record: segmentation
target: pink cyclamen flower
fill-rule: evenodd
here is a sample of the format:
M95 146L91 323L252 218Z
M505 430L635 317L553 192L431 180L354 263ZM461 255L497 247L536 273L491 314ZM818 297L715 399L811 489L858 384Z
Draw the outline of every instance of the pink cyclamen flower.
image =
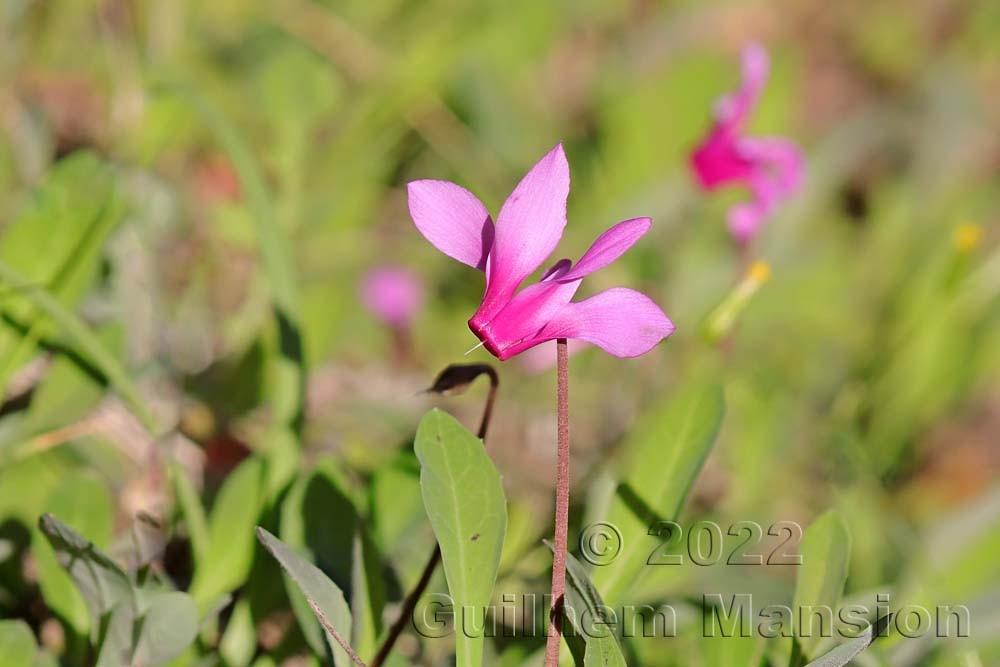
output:
M544 156L524 177L502 206L495 225L485 206L472 193L453 183L426 179L408 184L409 210L418 230L442 253L486 273L486 288L481 304L469 322L469 327L491 353L504 361L542 342L563 338L587 341L618 357L635 357L647 352L675 329L672 323L649 297L629 288L612 288L580 302L571 301L584 277L613 262L647 232L652 222L648 217L623 221L602 234L575 265L567 259L559 260L543 274L539 282L519 290L522 283L551 255L563 234L570 181L568 165L561 143Z
M363 304L372 314L388 326L395 328L407 328L423 304L424 288L420 279L405 268L389 265L372 268L365 276L361 288L361 296Z
M747 119L755 107L768 76L769 64L767 52L759 45L754 44L743 50L742 57L742 85L738 90L720 99L715 108L715 122L710 132L692 154L691 165L700 185L708 192L730 184L743 184L750 190L750 201L734 205L729 211L728 222L731 233L742 243L748 242L766 222L779 204L794 194L800 187L804 174L804 160L798 147L789 139L774 137L748 137L743 135Z

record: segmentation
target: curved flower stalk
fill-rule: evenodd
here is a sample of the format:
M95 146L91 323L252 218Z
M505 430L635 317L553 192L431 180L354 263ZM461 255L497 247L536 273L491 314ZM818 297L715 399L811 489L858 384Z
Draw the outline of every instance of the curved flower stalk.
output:
M802 183L805 171L804 158L795 143L788 139L779 137L750 137L744 135L747 120L757 104L769 73L769 58L763 47L755 43L743 50L742 57L742 82L739 89L721 98L716 104L714 126L691 155L690 164L699 185L708 192L729 185L744 185L749 191L751 200L732 206L728 213L728 226L735 239L742 244L748 243L769 219L780 204L797 192Z
M635 218L616 224L601 235L575 264L562 258L544 272L539 281L521 289L524 281L549 258L562 236L566 223L566 203L570 185L569 168L561 143L552 149L526 174L502 206L495 225L485 206L469 191L451 182L422 180L408 184L409 210L418 230L441 252L485 273L486 283L483 299L468 325L489 352L504 361L548 341L556 340L557 394L558 415L555 520L550 617L546 649L545 667L558 665L564 601L568 523L569 489L568 339L594 344L616 357L634 357L644 354L673 332L674 326L659 307L644 294L628 288L611 288L579 302L572 301L583 278L615 261L651 228L650 218Z
M520 290L522 283L549 258L561 238L566 224L566 203L570 181L567 161L561 143L544 156L524 177L502 206L495 225L485 206L471 192L451 182L428 180L412 181L408 187L410 213L418 229L440 252L484 272L487 284L481 305L469 321L470 328L492 354L504 361L543 342L564 338L587 341L618 357L635 357L647 352L675 329L662 310L645 295L629 288L612 288L577 303L572 300L583 278L615 261L651 228L650 218L636 218L619 223L602 234L576 264L563 258L546 270L539 281Z

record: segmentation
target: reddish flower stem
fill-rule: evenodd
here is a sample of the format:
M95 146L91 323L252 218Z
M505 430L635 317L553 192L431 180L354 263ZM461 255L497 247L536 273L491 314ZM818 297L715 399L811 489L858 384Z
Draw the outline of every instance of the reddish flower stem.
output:
M558 667L561 640L565 584L565 574L568 533L570 458L570 445L568 395L568 351L566 339L557 339L557 464L554 550L550 607L550 621L547 638L545 663L546 667Z

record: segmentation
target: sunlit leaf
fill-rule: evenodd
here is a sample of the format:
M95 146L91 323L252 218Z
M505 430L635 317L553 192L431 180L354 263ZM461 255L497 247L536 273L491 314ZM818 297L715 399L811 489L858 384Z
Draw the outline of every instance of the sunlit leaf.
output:
M250 458L239 465L227 478L216 498L207 523L207 547L203 558L198 563L190 591L202 612L220 596L230 592L242 584L250 570L254 549L253 530L261 509L264 480L264 465L258 458Z
M616 636L618 631L612 623L615 619L606 616L607 607L596 588L591 582L586 568L572 554L566 553L566 586L565 600L566 608L565 615L586 644L584 658L584 667L625 667L626 662ZM545 544L554 552L554 545L546 539Z
M36 640L29 626L21 620L2 620L0 624L0 654L6 667L33 667L37 651Z
M153 666L162 665L182 654L198 635L198 611L192 598L184 592L173 591L156 593L145 596L143 603L143 610L132 660L135 664Z
M483 629L483 613L490 600L497 573L507 521L506 503L500 477L480 441L452 417L438 410L431 410L420 423L415 440L415 452L421 464L421 487L425 508L441 549L445 573L460 625L456 633L457 667L479 667L482 659L484 637L477 629Z
M817 518L805 531L801 546L802 564L798 569L793 606L793 619L811 618L806 607L826 607L836 613L847 578L851 547L850 535L843 517L835 511L831 510ZM812 627L804 628L795 623L795 639L805 657L810 657L820 639L820 621L813 618ZM831 626L827 631L834 632Z
M350 610L342 592L321 570L298 554L263 528L257 528L257 537L296 584L307 599L313 600L330 624L344 638L351 637L352 621ZM336 667L351 667L350 659L333 637L326 633L328 645L334 656Z
M111 539L113 521L111 497L104 483L94 475L81 471L67 474L50 495L45 504L45 510L100 545L107 545ZM47 605L69 623L77 633L85 636L90 631L92 619L88 612L88 607L76 585L57 560L56 554L42 532L38 531L32 535L33 552L37 563L39 585Z
M633 463L620 484L604 520L616 527L623 537L621 550L612 564L598 568L591 574L594 584L612 604L622 601L641 573L649 570L647 559L660 542L659 538L648 535L649 527L658 519L676 520L691 487L714 443L722 420L724 405L721 387L713 383L701 383L683 389L665 405L652 408L633 431L626 446L627 455Z
M819 658L809 663L806 667L843 667L871 645L876 639L882 636L891 619L891 615L886 615L877 621L874 625L870 625L856 637L845 642Z
M50 514L43 514L39 521L39 527L52 546L60 563L68 572L85 600L94 626L108 613L120 605L134 614L135 605L132 584L128 576L122 568L87 539L79 534Z

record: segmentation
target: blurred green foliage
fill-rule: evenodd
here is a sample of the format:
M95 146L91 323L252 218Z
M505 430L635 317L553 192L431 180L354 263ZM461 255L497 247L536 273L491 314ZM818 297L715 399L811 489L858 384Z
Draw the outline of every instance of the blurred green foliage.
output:
M454 399L421 394L438 371L475 343L464 324L482 296L479 277L431 249L408 221L404 185L414 178L454 179L476 193L494 212L528 166L558 141L564 141L572 170L569 222L559 256L578 256L587 243L616 220L652 215L654 230L621 261L587 280L585 293L625 284L650 293L677 325L677 333L644 358L622 361L585 349L571 359L574 466L572 542L590 522L611 521L625 533L622 560L588 570L594 592L611 604L669 604L678 610L678 636L572 647L574 656L647 665L777 665L818 655L833 645L703 636L704 593L752 593L757 606L824 599L872 605L877 591L890 594L892 612L908 604L969 606L974 630L971 639L910 640L892 632L855 661L865 665L989 665L1000 661L1000 245L1000 5L991 0L961 2L749 2L346 0L244 1L7 0L0 8L0 630L0 656L11 666L119 664L256 667L324 664L334 653L306 600L314 576L354 647L371 658L435 547L412 442L421 414L438 405L470 425L482 410L479 388ZM686 156L708 126L712 101L738 81L737 52L750 39L766 44L775 65L751 131L795 138L809 156L806 188L768 225L748 259L767 261L773 276L748 292L744 264L725 231L725 210L740 194L705 197L690 184ZM504 483L508 519L493 597L547 591L554 440L554 377L514 361L501 366L501 394L485 446ZM811 562L791 566L650 566L643 559L658 546L648 520L813 524L801 549ZM428 285L427 305L408 331L391 331L367 312L357 293L364 272L382 262L407 265ZM519 636L486 640L485 665L538 665L545 635L519 625ZM455 638L422 638L407 629L386 665L450 663ZM82 573L59 562L78 551L126 598L93 602ZM253 538L257 524L281 538L278 561ZM424 598L448 590L439 568ZM738 531L720 545L726 555L741 542ZM587 597L585 566L575 582Z

